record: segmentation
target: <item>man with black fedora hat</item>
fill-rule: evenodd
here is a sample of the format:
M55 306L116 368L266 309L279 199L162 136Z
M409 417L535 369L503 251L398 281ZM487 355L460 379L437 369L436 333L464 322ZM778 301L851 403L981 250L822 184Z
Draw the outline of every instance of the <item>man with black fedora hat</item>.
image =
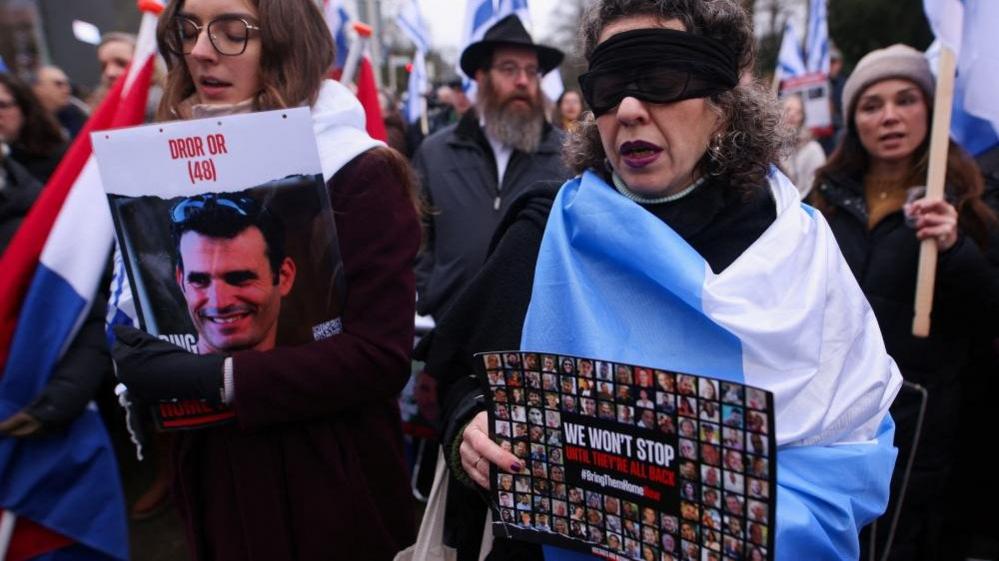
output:
M462 52L460 63L462 70L476 81L478 88L474 108L467 111L458 122L428 137L414 155L414 165L421 178L423 191L433 211L428 218L426 247L417 264L418 311L423 315L440 316L483 264L492 235L513 201L539 181L561 183L570 176L560 159L561 133L547 122L540 84L541 76L559 66L564 56L558 49L535 43L516 14L500 20L487 30L482 40L472 43Z

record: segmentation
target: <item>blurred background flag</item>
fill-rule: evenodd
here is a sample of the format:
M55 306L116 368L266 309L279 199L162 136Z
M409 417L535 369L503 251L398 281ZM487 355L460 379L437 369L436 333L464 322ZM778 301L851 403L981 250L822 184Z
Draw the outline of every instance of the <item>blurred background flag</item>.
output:
M401 5L399 13L397 17L397 23L411 41L413 42L416 49L425 53L429 50L430 42L430 38L424 18L420 9L418 0L404 0Z
M495 4L495 0L467 0L465 23L459 52L469 44L482 38L485 32L492 24L496 20L495 16L498 8Z
M45 386L57 362L71 342L91 305L103 306L107 303L93 300L105 271L113 240L111 216L91 148L90 132L142 124L156 55L155 27L161 4L146 0L139 4L145 10L132 64L84 126L0 259L0 418L6 418L25 407ZM89 407L63 432L34 439L0 438L0 559L54 559L127 560L129 553L123 495L111 443L96 408Z
M404 110L407 123L411 124L421 119L425 111L426 105L425 94L428 90L428 80L424 53L418 50L414 55L411 72L408 79L407 96L406 104Z
M335 47L336 59L334 65L334 69L342 69L346 61L347 54L350 46L349 27L351 18L349 14L342 4L342 0L323 0L324 15L331 32Z
M798 35L792 21L787 20L778 56L776 72L776 80L781 81L802 75L807 72L801 49Z
M415 46L415 51L408 83L408 92L405 110L405 117L408 123L413 123L419 119L425 111L425 94L428 90L429 84L425 61L425 55L429 48L430 39L425 22L419 7L418 0L405 0L401 7L397 20L398 25L406 34Z
M817 72L828 75L830 67L830 58L826 0L810 0L807 34L807 58L806 69L808 73Z
M514 13L524 22L525 26L528 26L530 22L530 15L529 11L528 0L499 0L499 6L497 12L498 15L497 20L507 14Z
M936 56L941 45L951 48L957 57L957 74L952 115L951 132L952 138L975 156L999 145L999 35L996 31L996 24L999 20L999 3L995 0L924 0L924 10L938 40L926 54L932 60Z

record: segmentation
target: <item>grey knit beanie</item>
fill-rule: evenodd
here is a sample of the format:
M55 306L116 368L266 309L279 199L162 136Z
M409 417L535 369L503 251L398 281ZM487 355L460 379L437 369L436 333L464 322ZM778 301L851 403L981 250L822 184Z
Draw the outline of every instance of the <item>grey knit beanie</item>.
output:
M844 85L842 104L845 120L849 128L857 99L869 86L887 79L906 79L916 84L923 90L928 106L932 106L935 87L935 80L925 56L914 48L901 44L896 44L889 47L872 51L861 59Z

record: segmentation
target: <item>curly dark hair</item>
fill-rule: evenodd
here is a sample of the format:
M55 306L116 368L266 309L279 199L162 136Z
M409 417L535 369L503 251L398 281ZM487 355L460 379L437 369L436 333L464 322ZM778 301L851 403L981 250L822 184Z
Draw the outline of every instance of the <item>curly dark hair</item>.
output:
M11 145L21 148L26 153L32 156L48 157L55 153L63 144L66 140L60 127L55 118L46 111L30 87L22 81L7 73L0 73L0 84L7 88L13 97L23 116L23 124L17 138L6 139Z
M724 177L731 188L748 190L763 184L772 164L791 142L790 135L780 126L780 109L775 97L756 81L743 79L734 89L706 98L709 104L721 118L721 130L712 142L712 149L701 158L697 168L704 175ZM581 36L582 56L589 59L597 45L600 34L613 21L632 16L651 16L662 21L679 20L688 32L716 39L730 47L737 57L740 73L748 77L755 59L755 44L750 20L741 6L734 0L600 0L588 9L584 17ZM588 169L603 170L606 157L593 114L588 112L577 129L569 134L563 148L563 157L567 166L576 174Z

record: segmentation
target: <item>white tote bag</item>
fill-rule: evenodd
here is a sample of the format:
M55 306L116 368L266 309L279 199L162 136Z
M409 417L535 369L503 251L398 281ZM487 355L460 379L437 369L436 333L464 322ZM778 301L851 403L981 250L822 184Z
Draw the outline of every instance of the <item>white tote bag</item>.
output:
M443 450L439 448L435 476L416 541L413 545L395 555L394 561L454 561L458 558L456 550L443 544L443 537L448 483L449 479ZM483 560L491 550L493 540L491 511L487 511L479 560Z

